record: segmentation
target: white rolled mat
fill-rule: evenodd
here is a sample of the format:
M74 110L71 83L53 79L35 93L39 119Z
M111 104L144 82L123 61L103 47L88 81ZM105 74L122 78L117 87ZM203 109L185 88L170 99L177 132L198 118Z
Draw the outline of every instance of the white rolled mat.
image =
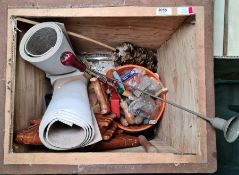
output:
M60 23L52 22L46 22L37 24L28 30L23 37L20 43L19 49L21 57L35 66L44 71L48 74L55 75L63 74L72 72L76 69L74 68L62 65L60 61L60 57L63 52L68 51L74 53L72 49L65 29L64 24Z
M39 135L42 142L47 148L55 150L65 150L72 149L85 146L90 145L99 141L102 139L96 120L92 111L90 108L87 91L87 80L81 75L79 80L72 76L73 81L69 81L65 84L55 87L52 99L46 111L40 124L39 131Z

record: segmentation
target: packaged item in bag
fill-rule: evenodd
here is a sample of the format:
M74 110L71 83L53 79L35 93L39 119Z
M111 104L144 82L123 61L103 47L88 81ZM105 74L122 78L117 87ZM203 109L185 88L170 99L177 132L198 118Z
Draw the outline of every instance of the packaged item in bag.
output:
M143 96L136 100L132 102L129 106L129 112L135 116L140 116L145 118L149 118L150 116L154 116L156 114L158 107L155 102L151 97L146 95L147 96Z

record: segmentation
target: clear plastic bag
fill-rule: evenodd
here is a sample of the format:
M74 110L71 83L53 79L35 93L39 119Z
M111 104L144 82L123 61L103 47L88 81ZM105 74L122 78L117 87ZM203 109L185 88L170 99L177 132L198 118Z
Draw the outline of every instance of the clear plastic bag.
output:
M149 93L157 96L157 93L160 92L161 89L163 88L161 83L153 78L152 77L148 79L150 79L150 85L144 90Z
M135 94L138 98L141 94L139 91L135 90L135 88L139 88L143 90L144 89L151 84L150 83L147 79L148 76L145 75L146 73L144 69L139 68L135 68L123 75L122 77L122 81L123 81L125 86L127 90L131 91L133 93L135 92L134 96Z
M134 101L129 105L129 112L135 116L140 116L146 118L150 118L150 117L155 115L157 111L158 108L155 102L150 96L146 95L142 95L141 97Z
M127 90L131 91L135 96L139 97L142 93L136 89L146 90L145 91L154 95L158 95L157 94L162 88L162 86L159 81L155 80L154 78L150 78L148 75L136 74L135 76L128 80L124 82L124 84Z

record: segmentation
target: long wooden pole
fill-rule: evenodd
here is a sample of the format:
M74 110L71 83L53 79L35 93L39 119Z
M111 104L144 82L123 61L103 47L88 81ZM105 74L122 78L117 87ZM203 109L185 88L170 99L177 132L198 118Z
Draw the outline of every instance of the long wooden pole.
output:
M116 51L116 49L108 45L93 39L80 34L74 33L76 32L67 31L67 34L74 37L78 38L83 39L96 44L111 50L114 51ZM16 20L19 21L30 24L34 25L39 24L39 22L23 18L19 17L17 17Z

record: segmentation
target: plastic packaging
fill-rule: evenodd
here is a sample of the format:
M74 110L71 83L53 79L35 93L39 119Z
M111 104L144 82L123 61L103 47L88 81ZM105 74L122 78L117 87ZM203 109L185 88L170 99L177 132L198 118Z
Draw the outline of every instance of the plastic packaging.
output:
M137 125L142 124L143 120L144 122L144 117L140 116L138 116L134 118L135 125L136 123Z
M141 78L141 82L137 85L139 86L135 86L139 89L144 90L148 88L151 84L151 80L150 82L151 79L146 76L144 76ZM139 97L142 93L142 92L136 89L136 90L133 91L133 94L137 97Z
M122 82L124 82L129 79L136 75L137 74L145 75L145 70L139 68L135 68L125 74L121 77Z
M143 96L138 99L132 102L129 106L129 112L135 116L136 118L136 116L140 116L146 118L148 118L155 115L157 111L158 108L154 100L149 96Z
M147 75L146 75L144 70L139 68L134 68L129 72L122 76L122 81L124 82L125 88L133 93L136 97L141 97L139 96L143 93L139 91L138 92L137 88L145 91L154 95L158 95L162 88L163 88L160 82L151 77L150 77Z
M134 92L133 86L134 87L139 87L140 84L143 80L144 75L140 73L136 73L131 77L129 78L122 82L124 82L125 89L130 91L133 92Z
M150 79L150 85L144 90L147 92L157 96L158 94L161 90L163 88L161 83L157 81L153 78L152 77L148 79Z

